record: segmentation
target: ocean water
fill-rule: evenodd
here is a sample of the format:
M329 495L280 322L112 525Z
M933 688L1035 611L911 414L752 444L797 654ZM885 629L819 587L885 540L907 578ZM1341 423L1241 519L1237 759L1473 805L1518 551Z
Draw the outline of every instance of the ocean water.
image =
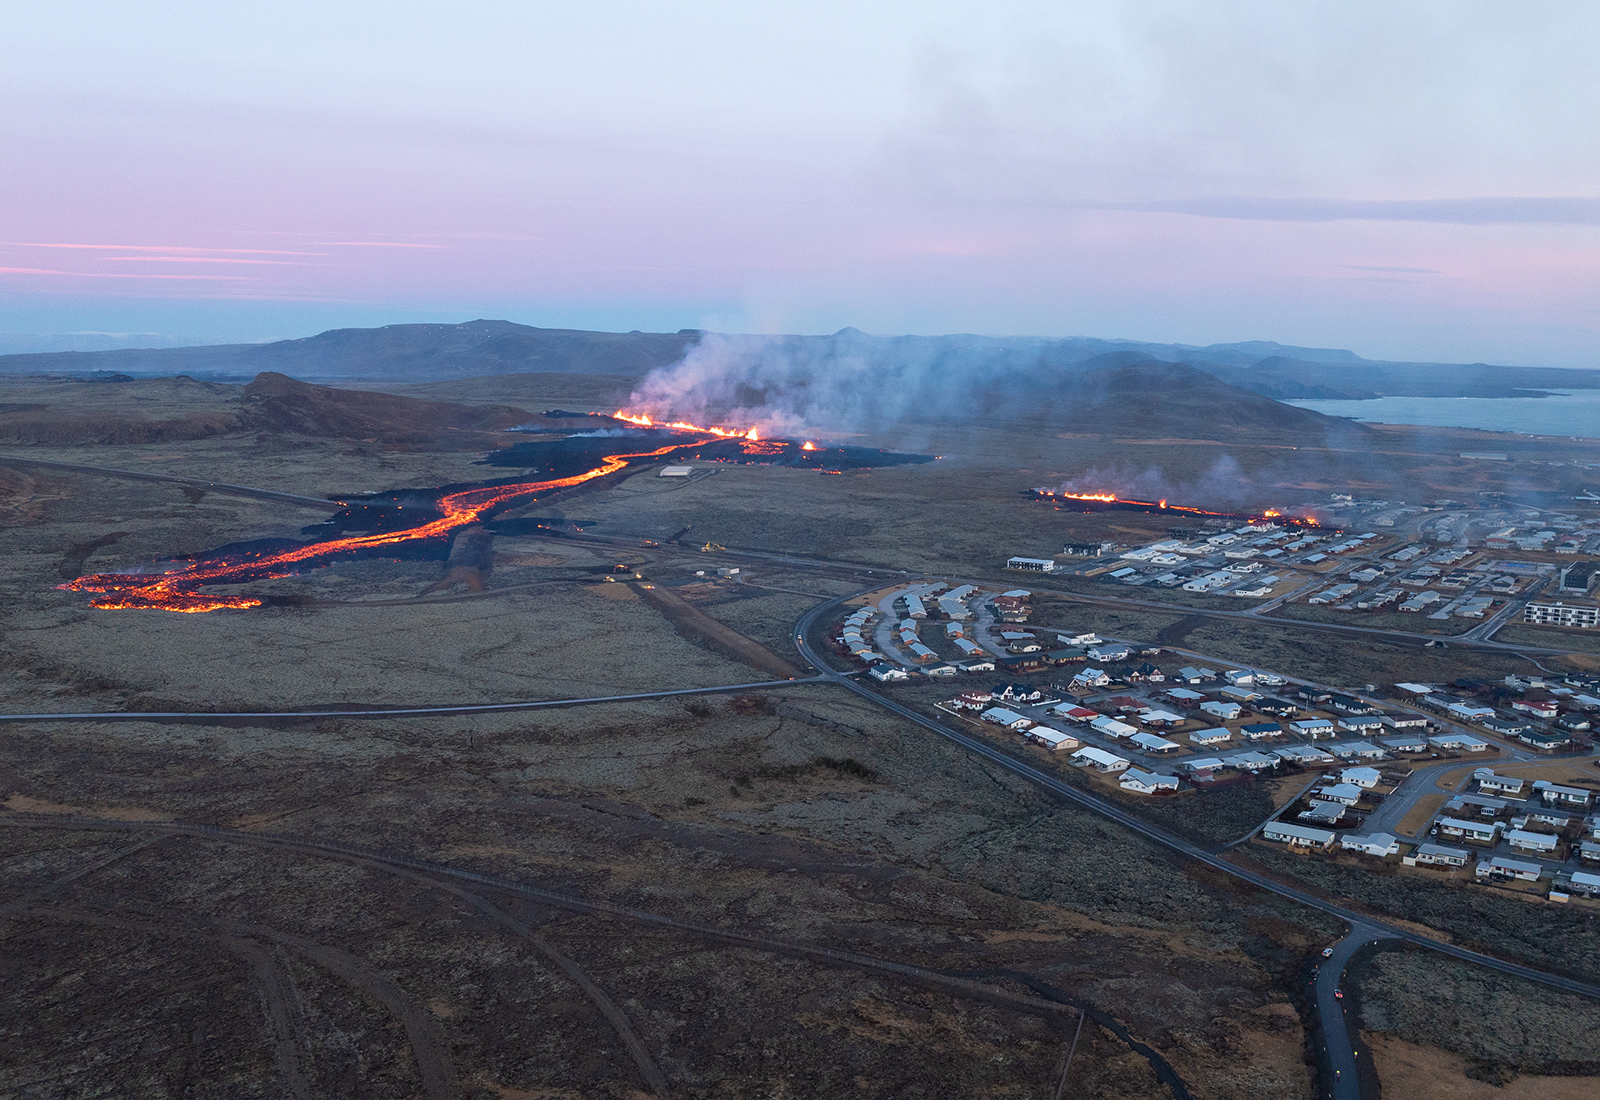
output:
M1371 422L1459 427L1542 435L1600 438L1600 390L1582 390L1540 398L1408 397L1385 397L1366 400L1295 400L1286 403L1334 416L1351 417Z

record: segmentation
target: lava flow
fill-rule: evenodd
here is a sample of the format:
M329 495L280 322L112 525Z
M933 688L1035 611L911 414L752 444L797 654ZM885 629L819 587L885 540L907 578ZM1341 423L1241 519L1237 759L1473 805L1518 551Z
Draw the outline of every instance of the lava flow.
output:
M1043 488L1031 490L1037 498L1057 502L1057 506L1079 511L1134 511L1152 513L1166 513L1234 519L1253 523L1268 522L1283 526L1321 526L1316 519L1308 515L1285 516L1279 509L1267 509L1258 513L1231 513L1205 510L1197 507L1169 504L1168 500L1148 501L1121 497L1112 492L1092 493L1079 493Z
M375 549L444 536L472 524L515 501L549 491L578 485L623 469L632 459L656 458L699 442L669 444L650 451L605 456L600 465L575 475L539 481L481 487L445 495L436 502L442 517L408 529L324 541L256 557L236 556L203 560L169 572L154 574L94 574L57 586L64 590L102 593L89 605L99 609L153 609L189 613L257 607L264 602L256 597L206 594L197 590L206 585L233 584L288 576L335 558L361 554Z
M1170 505L1166 499L1147 501L1120 497L1114 493L1078 493L1038 488L1032 491L1041 498L1074 503L1083 511L1119 510L1126 511L1169 511L1181 514L1233 518L1247 518L1235 513L1216 512L1188 506Z

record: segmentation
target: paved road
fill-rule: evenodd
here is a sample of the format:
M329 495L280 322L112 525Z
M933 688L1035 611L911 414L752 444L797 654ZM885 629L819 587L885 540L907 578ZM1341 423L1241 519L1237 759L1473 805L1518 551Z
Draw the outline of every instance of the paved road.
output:
M1316 1001L1330 1068L1333 1100L1361 1100L1361 1070L1349 1032L1344 1012L1344 1003L1336 994L1340 987L1344 972L1352 957L1365 945L1388 937L1381 928L1365 923L1356 923L1345 938L1336 945L1332 956L1324 960L1319 968L1315 989Z
M327 510L338 510L346 507L346 503L324 499L207 480L110 468L104 468L0 455L0 465L51 469L79 473L91 473L119 479L174 483L226 495L268 500Z
M331 709L291 711L224 712L108 712L0 714L0 723L63 721L89 722L200 721L337 718L358 719L383 719L496 713L710 694L717 694L782 687L821 681L823 676L609 696L472 705L399 708Z

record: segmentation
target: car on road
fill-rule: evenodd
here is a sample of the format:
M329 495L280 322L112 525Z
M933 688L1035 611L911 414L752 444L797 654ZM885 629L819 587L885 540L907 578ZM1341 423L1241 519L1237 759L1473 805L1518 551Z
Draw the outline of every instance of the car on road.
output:
M1322 956L1325 958L1331 957L1334 953L1334 947L1330 946L1323 949Z
M1335 999L1343 999L1344 995L1341 989L1335 989L1334 993Z

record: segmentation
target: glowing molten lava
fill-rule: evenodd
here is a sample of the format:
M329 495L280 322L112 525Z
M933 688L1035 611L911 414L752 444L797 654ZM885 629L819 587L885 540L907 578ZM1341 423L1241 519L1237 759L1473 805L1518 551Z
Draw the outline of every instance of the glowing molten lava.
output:
M805 441L801 450L810 451L815 451L816 447L814 443L810 441Z
M744 431L727 429L720 427L708 427L697 425L684 421L664 422L655 420L647 414L635 414L619 408L612 417L641 427L658 428L698 432L724 438L742 438L753 441L759 440L758 430L753 427Z
M1164 498L1157 501L1147 501L1121 497L1114 492L1082 493L1039 488L1033 491L1045 498L1084 502L1091 505L1098 504L1111 505L1133 510L1144 509L1167 510L1193 515L1218 516L1231 516L1231 513L1216 512L1187 506L1169 505L1168 500Z
M599 466L569 477L472 489L446 495L436 503L443 517L409 529L325 541L249 559L231 558L208 559L162 574L95 574L58 586L62 590L102 593L90 606L101 609L154 609L190 613L261 606L262 600L248 596L217 596L197 591L204 585L233 584L289 576L327 559L442 536L478 522L493 511L552 490L570 487L619 471L634 459L658 457L699 443L693 442L667 445L651 451L607 456Z

